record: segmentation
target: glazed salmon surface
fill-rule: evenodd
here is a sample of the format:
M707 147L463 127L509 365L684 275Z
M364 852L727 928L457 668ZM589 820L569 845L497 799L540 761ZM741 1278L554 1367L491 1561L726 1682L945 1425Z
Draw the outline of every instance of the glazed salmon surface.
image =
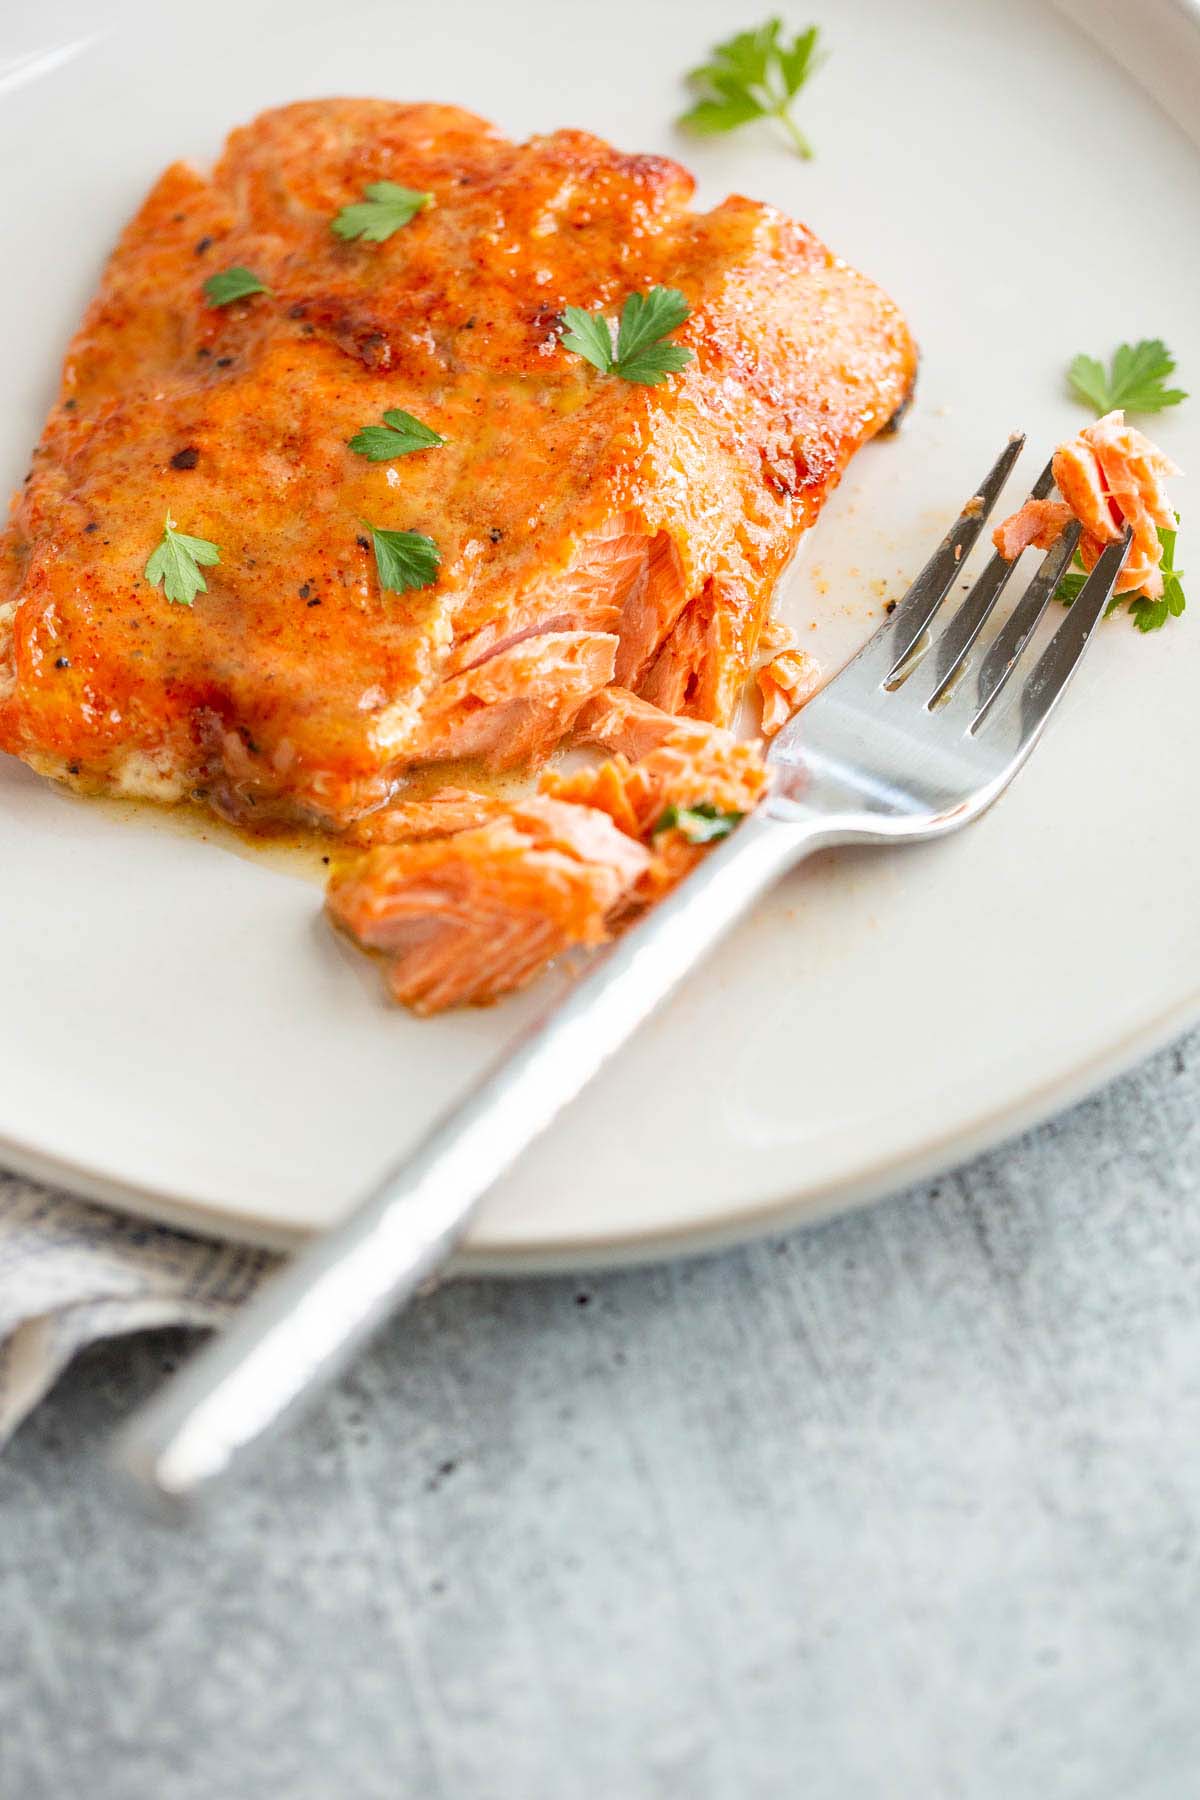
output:
M585 133L565 130L520 146L458 108L345 98L286 105L233 132L211 176L180 163L166 170L121 238L65 361L61 391L0 544L0 748L80 790L203 803L244 824L295 820L384 851L402 837L410 922L425 905L425 944L478 939L480 918L544 922L538 943L469 978L429 966L411 993L424 1006L491 996L558 945L602 936L649 852L616 829L602 807L584 852L561 823L502 813L477 794L456 802L463 831L426 833L424 872L400 813L407 785L442 766L533 771L617 690L652 711L727 725L753 671L774 582L856 449L891 421L911 391L916 354L903 318L879 289L773 208L734 195L708 214L691 212L692 177L672 160L621 153ZM629 293L678 288L690 314L671 339L694 357L656 387L602 373L561 343L568 304L616 317ZM219 547L193 605L173 604L145 573L168 515L180 531ZM380 180L429 194L431 201L387 241L344 240L330 222ZM434 539L441 559L433 584L401 594L382 588L367 523ZM446 441L384 463L351 452L348 441L392 408L411 413ZM267 290L216 307L202 284L231 267L250 269ZM342 891L340 922L383 948L360 878L356 912Z
M286 106L233 133L210 178L179 164L167 170L123 235L66 361L61 392L3 540L0 586L0 747L82 787L202 799L241 819L277 814L339 827L386 802L412 767L468 756L502 768L538 762L561 738L584 700L614 679L688 712L724 720L748 668L774 579L855 449L890 419L912 383L914 348L894 305L801 228L768 207L734 197L709 214L690 213L691 176L663 157L626 155L573 130L515 146L480 119L451 107L337 99ZM677 338L696 360L658 388L603 375L559 344L565 304L617 311L626 294L658 283L680 288L693 310ZM182 531L218 544L222 556L192 608L171 604L143 576L168 512ZM341 241L330 219L381 178L433 194L434 202L385 243ZM402 595L381 591L362 520L432 536L442 556L436 585ZM410 411L448 440L440 449L380 465L350 453L347 440L391 407ZM249 267L271 291L218 309L205 302L203 279L233 265Z

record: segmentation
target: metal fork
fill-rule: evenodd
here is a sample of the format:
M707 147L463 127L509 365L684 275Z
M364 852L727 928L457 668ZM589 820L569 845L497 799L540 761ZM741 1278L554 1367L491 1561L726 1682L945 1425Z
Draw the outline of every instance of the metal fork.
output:
M1045 556L1028 588L975 666L969 654L1016 568L994 555L939 630L936 617L1021 451L1023 438L1013 437L893 614L852 661L776 738L768 755L775 777L769 798L656 909L618 941L547 1019L532 1029L333 1230L300 1253L235 1322L139 1413L116 1442L116 1461L142 1489L175 1512L344 1367L357 1350L453 1253L484 1193L766 889L813 850L832 845L922 840L955 830L976 817L1005 789L1036 743L1105 611L1127 552L1130 538L1107 548L1041 654L1025 674L1023 655L1079 540L1075 526ZM1041 498L1053 484L1049 466L1032 489Z

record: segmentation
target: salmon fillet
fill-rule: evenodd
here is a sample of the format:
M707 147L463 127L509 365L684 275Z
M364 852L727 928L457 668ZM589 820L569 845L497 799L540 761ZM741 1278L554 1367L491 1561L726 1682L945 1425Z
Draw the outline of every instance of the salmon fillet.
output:
M1047 551L1073 518L1083 525L1079 549L1084 568L1091 569L1107 544L1119 541L1127 524L1133 530L1131 549L1114 589L1117 594L1140 592L1153 601L1165 591L1161 570L1162 548L1157 529L1173 530L1177 519L1162 483L1180 470L1142 432L1126 423L1123 411L1114 410L1080 432L1057 448L1051 467L1062 501L1030 500L995 529L992 538L1001 555L1011 561L1031 544Z
M677 884L706 852L689 838L679 815L698 805L736 818L755 808L767 789L767 775L758 746L702 722L670 719L623 690L613 690L613 700L585 728L590 734L644 753L634 762L623 748L597 766L568 775L546 771L533 798L512 803L454 788L386 809L364 823L374 846L339 870L328 885L327 906L333 922L363 948L383 956L391 995L423 1015L462 1003L485 1004L529 983L566 949L602 943Z
M879 289L774 209L736 196L703 215L690 210L691 175L664 157L628 155L575 130L514 145L484 121L452 107L345 98L285 105L232 134L212 174L171 166L123 234L65 360L61 391L0 544L0 748L81 789L199 801L239 820L298 819L343 832L396 797L410 772L469 756L490 767L537 766L613 681L673 711L725 724L751 668L774 581L854 451L900 409L912 383L916 353L900 314ZM511 817L432 841L426 858L492 854L515 879L524 844L550 942L586 940L638 858L622 845L621 873L594 884L587 859ZM660 283L683 291L691 315L675 336L695 360L655 388L603 375L560 343L565 305L616 312L628 293ZM193 606L171 604L144 574L167 515L221 552ZM432 195L432 202L385 242L342 241L329 222L381 179ZM362 521L435 539L441 560L434 585L403 594L383 591ZM384 465L351 453L348 440L391 408L412 412L446 442ZM267 290L218 308L206 303L204 279L233 266L250 268ZM421 1004L502 981L429 974Z

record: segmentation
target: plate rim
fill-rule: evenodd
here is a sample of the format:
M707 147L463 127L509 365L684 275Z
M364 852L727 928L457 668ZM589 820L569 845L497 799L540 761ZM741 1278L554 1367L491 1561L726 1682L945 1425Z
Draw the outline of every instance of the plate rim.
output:
M806 1196L778 1194L712 1223L653 1230L634 1236L532 1242L513 1248L466 1245L451 1258L443 1277L556 1275L641 1266L707 1254L823 1222L939 1176L1018 1137L1091 1096L1200 1023L1199 986L1107 1048L1013 1102L982 1111L941 1138L898 1157L885 1157ZM198 1223L199 1202L188 1203L111 1177L0 1136L6 1169L24 1179L66 1187L73 1196L117 1209L145 1223L261 1250L293 1253L317 1234L316 1229L280 1228L278 1223L207 1205Z

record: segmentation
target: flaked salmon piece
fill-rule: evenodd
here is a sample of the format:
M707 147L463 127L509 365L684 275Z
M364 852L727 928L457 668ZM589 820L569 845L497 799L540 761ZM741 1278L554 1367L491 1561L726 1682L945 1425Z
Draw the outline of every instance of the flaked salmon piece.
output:
M423 1015L464 1003L485 1004L526 984L554 958L573 945L597 945L608 936L608 921L636 887L651 860L646 848L618 830L604 812L537 796L504 809L503 815L452 834L371 849L331 880L326 901L331 918L359 944L387 957L389 986L395 998Z
M636 690L665 711L686 715L718 725L727 725L735 712L757 644L760 618L748 589L738 582L713 580L686 606Z
M799 708L819 690L823 679L821 666L813 656L796 647L781 652L757 671L756 679L762 698L761 729L765 737L771 738L782 728Z
M556 631L522 638L441 684L422 714L420 761L436 762L476 757L495 770L538 765L568 732L580 707L612 680L618 641L614 634L579 631Z
M642 838L648 837L667 806L692 807L699 803L712 804L722 811L744 813L753 809L767 788L768 776L757 741L739 741L720 728L699 726L707 735L702 742L696 737L698 722L682 721L658 744L635 761L622 753L598 765L565 773L553 769L542 773L539 792L570 803L603 808L625 829ZM620 786L621 799L611 806L603 796L614 793L614 783Z
M1091 569L1106 545L1119 541L1126 525L1132 528L1133 543L1115 588L1115 593L1141 593L1154 600L1163 594L1159 529L1172 530L1177 522L1163 483L1181 471L1143 432L1127 424L1122 410L1113 410L1058 447L1051 466L1063 505L1048 501L1030 501L995 529L993 539L1000 554L1011 560L1030 544L1048 550L1073 516L1083 527L1079 550L1085 568Z
M681 722L681 727L635 762L620 754L594 768L563 775L549 770L541 778L540 789L560 799L606 811L622 831L633 833L653 849L653 857L640 882L637 897L644 905L654 902L675 886L706 853L704 846L693 843L681 829L658 830L667 810L712 806L722 813L743 815L753 810L764 796L770 779L756 741L737 741L721 728L703 726L705 741L697 741L697 722Z
M598 765L569 775L546 771L533 798L506 802L452 788L379 814L374 846L331 879L327 903L332 919L364 947L387 956L390 988L396 998L424 1014L462 1003L485 1003L528 982L568 947L600 943L681 880L706 852L679 828L661 828L667 809L706 805L740 816L759 804L768 780L757 744L738 742L719 729L683 720L636 763L620 752ZM627 715L651 711L628 695Z
M652 542L634 516L617 513L575 545L564 568L552 564L535 569L532 579L513 596L511 605L476 629L459 637L446 663L447 676L468 668L525 637L551 632L572 631L618 633L629 596L644 586Z
M761 652L768 657L782 651L794 648L797 644L795 633L790 625L773 613L765 619L760 635L758 647Z
M497 797L455 787L445 787L421 799L396 802L355 822L344 835L347 841L361 848L452 835L505 815L508 810L504 801Z
M716 739L730 743L734 741L732 734L701 721L672 715L627 689L615 685L607 688L584 704L576 718L572 740L578 744L593 744L611 752L619 752L632 760L638 760L667 741L701 750Z
M1031 499L995 529L993 539L996 548L1006 560L1013 561L1030 545L1045 550L1051 548L1075 515L1071 507L1064 502L1045 499Z
M646 559L640 576L624 597L619 626L620 642L616 670L617 679L624 685L635 686L663 640L671 630L687 603L688 592L678 546L667 532L660 532L648 543Z
M1133 532L1133 547L1117 584L1117 593L1139 590L1152 599L1161 597L1164 585L1160 569L1162 550L1157 528L1173 529L1177 521L1164 486L1165 480L1182 472L1144 433L1125 423L1123 412L1114 410L1081 433L1100 466L1112 506Z

